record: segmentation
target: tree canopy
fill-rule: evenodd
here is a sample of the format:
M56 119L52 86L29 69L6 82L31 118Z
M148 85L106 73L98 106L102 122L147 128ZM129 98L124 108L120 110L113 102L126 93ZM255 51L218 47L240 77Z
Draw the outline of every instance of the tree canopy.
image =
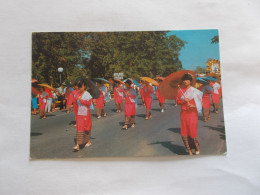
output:
M174 35L167 36L167 31L163 31L143 32L100 32L96 33L92 32L77 32L72 33L68 32L58 33L32 33L32 77L42 82L57 84L59 83L59 74L57 69L63 66L62 81L73 81L80 76L85 76L90 78L103 77L107 79L113 77L113 73L123 72L125 77L130 77L136 79L141 76L147 76L153 78L157 76L166 76L182 68L181 62L179 59L180 51L186 43Z
M219 43L219 36L218 35L214 36L211 40L211 44L215 44Z

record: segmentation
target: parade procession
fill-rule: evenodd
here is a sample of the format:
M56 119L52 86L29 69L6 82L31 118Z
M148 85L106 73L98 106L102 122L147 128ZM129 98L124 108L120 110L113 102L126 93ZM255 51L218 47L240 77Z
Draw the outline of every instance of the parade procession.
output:
M31 82L31 158L76 158L99 157L126 157L149 156L194 155L220 155L226 152L225 132L223 112L222 91L220 68L218 60L208 60L206 66L211 69L200 72L195 69L191 70L164 68L161 72L156 70L154 75L146 68L141 72L136 72L130 67L117 72L112 72L100 70L96 71L93 64L95 58L94 47L93 54L79 52L86 65L77 68L82 72L67 71L60 65L54 79L52 75L47 79L33 72ZM57 56L61 63L67 63L69 58ZM88 70L93 72L88 74Z

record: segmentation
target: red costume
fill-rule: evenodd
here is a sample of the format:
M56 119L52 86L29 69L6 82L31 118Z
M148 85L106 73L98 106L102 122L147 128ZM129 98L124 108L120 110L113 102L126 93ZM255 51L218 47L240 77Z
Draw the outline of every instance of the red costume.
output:
M151 109L152 100L152 96L151 96L153 92L153 87L149 85L147 86L146 84L143 88L143 94L144 100L146 107L147 110Z
M176 98L177 104L181 105L181 136L188 136L192 138L196 138L197 136L197 128L198 118L198 114L195 101L191 94L188 94L184 96L189 99L189 103L195 106L195 107L190 108L187 103L184 102L184 97L182 93L183 91L184 95L185 93L189 88L182 88L180 91L180 88L177 92L177 96Z
M66 91L65 96L67 100L67 105L66 103L67 106L72 104L73 102L73 93L71 93L75 90L71 87L67 88Z
M79 100L77 100L78 107L77 120L77 132L79 132L90 131L92 126L91 116L90 109L91 108L89 108L92 102L92 98L90 94L86 91L82 93L79 93L79 96L81 96L81 99Z
M198 89L203 92L202 101L202 108L209 108L211 107L210 96L212 89L209 85L203 85Z
M129 89L131 90L126 90L124 91L125 105L125 115L128 116L134 116L135 114L135 102L136 94L134 89Z
M123 100L123 89L120 85L119 87L115 87L114 90L114 95L115 103L117 104L121 104Z
M73 107L76 118L77 118L78 108L77 102L78 98L80 95L79 96L79 91L75 90L73 90L72 93L72 99Z
M156 95L160 104L163 104L165 101L164 97L160 94L159 89L159 87L157 87L156 91Z
M212 98L212 103L219 103L220 99L220 92L219 94L220 85L217 83L211 83L210 85L213 89L212 94L211 92Z
M100 92L100 96L96 99L96 108L103 108L104 106L104 98L103 91L100 89L99 88Z
M39 108L41 111L45 111L45 107L47 102L48 94L48 93L44 91L40 94L39 98L39 102L40 106Z

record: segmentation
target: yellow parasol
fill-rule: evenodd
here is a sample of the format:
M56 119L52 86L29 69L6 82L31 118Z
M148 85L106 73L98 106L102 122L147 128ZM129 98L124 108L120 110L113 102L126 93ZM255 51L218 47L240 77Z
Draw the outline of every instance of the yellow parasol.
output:
M46 84L37 84L40 86L54 90L50 85Z
M152 84L153 85L159 86L157 85L159 85L157 81L153 80L152 78L146 77L140 77L141 80L146 81Z

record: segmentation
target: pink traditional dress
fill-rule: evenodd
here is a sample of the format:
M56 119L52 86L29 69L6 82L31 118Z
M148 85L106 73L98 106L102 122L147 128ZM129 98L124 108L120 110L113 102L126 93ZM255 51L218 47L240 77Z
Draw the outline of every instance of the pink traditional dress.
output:
M90 110L90 108L89 108L92 102L92 96L88 93L90 92L85 91L82 93L78 95L81 95L81 99L79 100L77 100L78 109L77 118L77 131L80 132L86 131L90 131L92 126Z
M147 86L146 84L143 88L143 94L144 100L146 107L147 110L150 110L151 109L152 99L153 87L149 85Z
M67 100L67 104L65 105L69 106L67 105L72 105L73 101L73 93L71 93L75 90L71 87L70 87L66 89L66 94L65 95Z
M135 116L135 102L136 94L135 90L131 88L132 89L126 90L124 91L125 105L125 115L128 116Z
M159 89L159 85L156 90L156 95L158 99L159 103L159 104L163 104L165 102L165 98L160 94Z
M45 107L47 102L48 94L48 93L44 91L40 94L39 99L40 108L38 108L42 111L45 111Z
M210 99L210 95L212 91L212 87L208 86L210 85L204 85L206 86L201 86L200 90L203 92L202 103L202 108L206 108L210 109L211 105Z
M100 95L96 100L96 108L100 108L100 109L104 108L104 97L103 92L100 88L99 91L100 89Z
M123 100L123 89L120 85L119 87L115 87L114 90L114 95L115 103L117 104L121 104Z
M82 93L79 92L79 96L81 96L81 98L77 100L78 107L77 118L77 124L76 122L77 128L77 132L76 136L77 144L82 145L88 143L90 140L91 131L92 123L91 119L90 108L92 101L92 96L86 91L85 91Z
M213 88L212 94L211 92L212 98L212 103L219 103L220 99L220 94L219 89L220 91L220 86L216 81L215 83L210 86Z
M176 97L177 104L181 105L181 136L187 136L193 139L197 138L197 134L198 114L198 110L201 114L202 106L202 92L198 90L193 87L188 87L190 88L183 88L178 90L177 93L177 99ZM184 102L184 98L186 98L189 100L189 104L193 105L193 107L189 107L187 103Z

